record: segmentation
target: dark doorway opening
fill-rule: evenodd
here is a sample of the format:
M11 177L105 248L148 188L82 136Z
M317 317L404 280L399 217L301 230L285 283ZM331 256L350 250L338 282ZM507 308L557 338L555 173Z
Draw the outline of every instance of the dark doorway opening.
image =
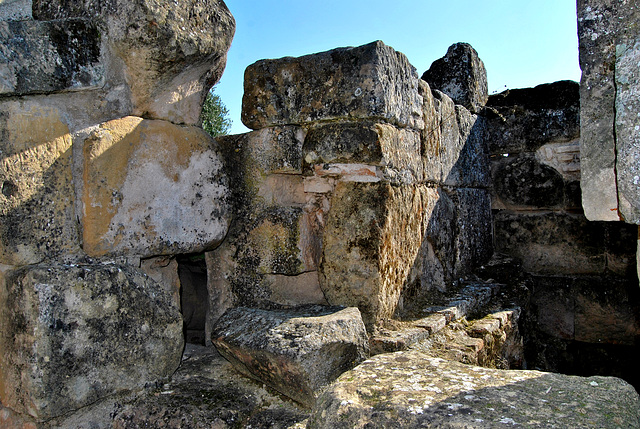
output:
M186 343L205 345L205 324L209 301L207 285L207 271L204 253L195 254L181 255L177 257L178 267L178 273L181 285L180 293L180 297L183 320L183 329Z

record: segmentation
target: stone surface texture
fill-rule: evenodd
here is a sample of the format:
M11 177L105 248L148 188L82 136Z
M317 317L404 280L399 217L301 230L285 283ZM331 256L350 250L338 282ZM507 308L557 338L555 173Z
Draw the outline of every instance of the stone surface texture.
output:
M93 22L82 19L63 21L0 21L0 59L0 95L21 95L95 88L103 85L105 76L104 63L100 61L101 45L99 30Z
M101 124L84 142L83 245L84 251L92 256L131 254L147 257L155 255L200 252L216 246L225 236L229 224L228 190L220 158L210 137L199 128L178 126L164 121L145 120L137 117L127 117Z
M637 109L638 78L637 65L640 7L634 2L621 2L610 0L581 0L577 3L580 64L583 72L580 86L581 132L581 153L584 160L582 167L582 185L583 205L588 219L611 221L621 220L636 224L640 223L640 207L638 203L640 184L637 166L640 152L637 136L638 119L635 113Z
M220 353L232 362L238 370L268 385L289 397L308 407L312 407L318 392L344 372L362 362L369 354L367 334L358 309L321 306L302 306L291 309L269 311L237 307L229 310L217 321L212 333L212 341Z
M31 19L32 15L32 0L0 0L0 21L15 21Z
M129 2L120 0L105 2L89 0L84 2L46 1L35 0L33 6L34 18L40 20L66 20L82 18L98 19L99 26L105 33L109 62L122 62L126 83L130 89L134 115L168 120L175 123L195 124L198 120L202 103L207 91L221 77L226 61L226 57L235 29L235 21L223 1L218 0L181 2L177 4L151 1Z
M4 272L0 291L3 304L0 315L2 356L0 362L1 403L21 413L32 416L39 420L46 420L86 406L104 397L126 390L136 390L169 376L178 367L183 346L181 317L169 294L143 273L129 266L109 265L37 265Z
M475 49L467 43L457 43L449 47L445 56L435 61L427 71L422 75L422 79L428 83L432 89L441 91L449 96L455 103L463 106L472 112L477 114L487 101L488 97L488 88L486 71L483 63Z
M556 427L638 427L639 398L632 386L617 378L597 377L582 378L535 371L503 371L473 366L431 357L418 352L397 352L374 356L354 369L344 374L321 395L308 423L309 428L417 427L463 427L486 428L504 425L526 425Z
M409 63L406 57L379 41L358 47L341 48L298 58L285 58L274 60L262 60L249 66L245 72L245 89L243 100L242 121L249 128L258 129L274 125L299 124L324 120L377 118L404 127L420 129L424 126L421 113L422 100L418 92L418 77L414 67Z

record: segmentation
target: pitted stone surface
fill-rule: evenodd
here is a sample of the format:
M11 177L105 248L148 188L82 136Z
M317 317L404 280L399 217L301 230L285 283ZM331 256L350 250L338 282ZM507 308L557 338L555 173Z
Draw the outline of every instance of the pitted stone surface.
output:
M403 127L422 129L424 125L422 118L422 100L418 92L418 77L414 67L409 63L406 57L380 41L357 47L341 48L321 53L295 58L290 57L273 60L261 60L248 67L245 72L245 92L243 98L242 122L251 129L258 129L274 125L297 124L326 120L347 119L381 119Z
M129 252L143 257L162 254L199 252L215 246L226 236L230 216L227 179L222 170L222 164L212 139L199 128L178 126L164 121L145 120L137 117L126 117L102 124L85 142L84 194L83 243L85 252L92 256L112 255Z
M364 360L369 355L367 335L358 308L350 308L319 306L302 306L291 309L268 311L238 307L229 310L217 321L212 333L212 340L219 352L231 362L241 372L267 384L287 396L309 407L313 406L317 393L341 374Z
M102 398L127 390L137 390L168 376L178 367L183 344L181 316L170 295L142 272L128 266L110 265L36 265L6 272L0 277L0 299L3 305L0 309L0 398L3 404L21 413L43 420L58 416L91 404Z
M101 58L101 43L99 31L96 24L84 19L70 19L72 20L42 22L32 21L0 21L0 95L22 95L96 88L104 84L105 68Z
M578 427L639 427L640 399L632 386L619 379L611 377L592 377L586 378L533 371L496 370L467 365L432 357L418 352L409 351L377 355L339 377L319 398L308 423L308 428L351 428L378 427L426 428L459 427L488 428L511 425L535 426L555 428Z
M445 56L435 61L427 71L422 75L422 79L428 83L432 89L439 90L451 97L455 103L463 106L473 112L477 114L487 101L488 93L487 75L484 64L473 47L467 43L457 43L450 46Z

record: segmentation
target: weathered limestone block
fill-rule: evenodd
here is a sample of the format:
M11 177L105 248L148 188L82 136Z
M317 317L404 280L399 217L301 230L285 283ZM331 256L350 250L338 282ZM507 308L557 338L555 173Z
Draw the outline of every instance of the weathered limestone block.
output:
M506 157L500 157L492 161L493 188L495 195L494 208L532 207L541 208L563 208L573 206L573 188L580 186L574 181L565 181L564 177L554 168L539 162L533 154L516 154Z
M33 21L0 21L0 95L22 95L95 88L104 85L105 69L100 57L101 44L100 33L95 23L82 19L43 22Z
M395 183L413 183L422 181L422 164L420 158L420 132L409 129L401 129L385 123L353 122L336 122L316 126L310 128L304 141L303 154L306 165L335 163L376 165L383 167L385 179Z
M134 115L193 125L198 122L202 104L207 91L221 76L226 63L226 57L235 29L235 21L222 0L170 2L113 0L108 2L93 0L79 2L34 0L33 15L37 20L53 20L74 17L88 18L98 21L110 50L123 62L126 81L130 88L134 107Z
M393 315L402 291L421 246L425 231L426 221L433 211L439 196L435 189L416 185L393 186L385 182L371 183L339 182L335 188L323 235L323 255L320 270L320 284L329 303L333 305L357 306L363 314L363 318L368 328Z
M12 21L27 20L32 18L32 0L0 0L0 21L4 21L7 20Z
M428 121L431 125L432 133L423 136L423 161L426 181L457 187L487 187L489 183L488 159L486 145L484 138L484 122L482 118L472 114L465 108L459 105L455 105L451 98L438 90L434 90L430 98L433 105L432 109L425 108L424 113L425 118L434 118Z
M580 63L582 74L580 94L582 177L582 198L586 217L591 220L620 220L619 203L632 197L630 206L625 202L625 211L632 222L636 222L637 202L638 189L634 179L638 174L634 168L627 172L630 162L637 166L637 118L625 117L625 105L637 113L637 96L628 91L637 86L637 61L633 62L635 42L639 33L640 10L635 2L621 3L615 0L579 0L577 4ZM615 165L621 153L621 165Z
M562 175L565 181L572 181L579 182L580 178L580 151L579 138L573 141L558 143L547 143L536 150L535 157L539 162L553 168Z
M200 252L214 247L221 242L227 232L230 214L227 179L222 170L222 163L211 138L201 129L174 125L164 121L145 120L137 117L126 117L101 124L84 143L83 248L91 256L113 255L127 253L145 257L167 254Z
M239 371L264 383L308 407L314 406L317 392L344 372L354 367L369 356L368 339L358 308L325 307L321 306L302 306L288 310L267 311L240 307L228 310L215 325L212 335L212 340L218 351L232 363Z
M415 428L431 426L489 428L499 425L541 425L551 422L560 427L602 427L619 426L638 427L640 399L632 386L616 377L592 377L586 378L534 371L501 370L482 368L436 358L417 352L408 351L377 355L344 374L319 397L307 427L312 428L350 428L367 426Z
M422 118L422 100L418 92L418 75L405 56L379 41L358 47L341 48L321 53L295 58L290 57L273 60L261 60L248 67L245 72L245 89L243 100L242 121L249 128L258 129L274 125L299 124L324 120L347 119L381 119L402 127L422 129L424 125Z
M620 224L610 225L600 222L589 222L583 215L559 212L521 213L504 210L495 213L495 251L521 258L524 270L531 273L550 274L602 274L608 272L624 276L633 275L636 234L635 226Z
M579 87L577 83L572 81L559 81L552 83L539 85L533 88L514 89L490 96L484 114L486 118L486 138L490 154L499 155L526 152L534 152L546 143L555 142L567 142L577 139L580 135L580 110Z
M72 179L72 140L67 124L63 121L61 112L54 108L15 104L6 104L0 115L0 128L3 132L3 137L0 141L0 263L10 265L20 265L37 263L41 261L79 252L79 241L74 213L75 194Z
M33 265L3 273L0 289L0 396L3 404L21 413L43 420L81 408L109 395L125 390L139 389L170 375L179 364L183 345L181 315L171 299L155 282L141 272L128 266L108 265Z
M616 165L619 206L619 214L624 221L629 223L640 224L640 118L638 114L640 110L640 72L638 66L640 62L640 33L636 24L636 38L627 44L619 44L616 48L616 92L615 105L616 113L615 122L616 148L617 152ZM636 12L636 16L640 19L640 12Z
M450 46L445 56L435 61L426 72L422 75L422 79L428 83L432 89L439 90L451 97L456 104L461 105L474 113L478 113L488 100L488 88L486 70L482 61L473 47L467 43L457 43Z
M491 204L489 191L483 189L461 188L449 193L456 209L455 232L454 236L456 245L455 276L459 278L471 273L475 268L488 261L493 253L493 240Z

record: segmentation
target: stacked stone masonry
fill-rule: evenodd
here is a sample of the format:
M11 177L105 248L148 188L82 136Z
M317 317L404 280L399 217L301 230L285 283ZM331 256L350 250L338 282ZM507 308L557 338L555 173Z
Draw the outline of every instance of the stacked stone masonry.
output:
M271 369L260 380L308 407L303 411L246 382L237 383L227 404L245 399L246 408L262 403L261 414L245 408L241 414L247 423L273 411L268 403L280 403L289 425L312 413L308 426L319 425L330 411L367 421L361 409L344 412L346 374L320 398L317 393L368 356L370 343L387 352L383 327L401 315L418 314L402 341L419 340L472 313L474 302L492 303L505 286L488 281L474 290L474 300L458 299L459 286L488 266L495 249L521 260L521 269L535 279L530 309L508 313L536 327L542 336L589 344L623 345L633 352L639 333L635 265L637 225L590 223L595 206L610 210L596 219L637 222L635 110L637 35L634 4L622 25L606 32L617 2L589 0L578 4L583 69L579 108L576 83L562 82L488 97L485 67L472 46L458 42L420 78L405 56L380 41L301 57L259 61L246 69L242 119L252 132L212 139L198 127L201 106L208 89L220 78L236 24L222 0L172 2L0 0L0 427L131 427L139 422L160 424L153 397L170 398L172 381L189 394L219 398L228 393L198 391L211 380L185 375L184 322L193 315L179 314L185 279L179 272L180 257L203 258L207 297L190 297L203 305L206 344L213 340L227 358L250 361ZM478 352L493 343L503 312L498 312L467 329L478 337L463 339ZM248 359L239 321L245 315L253 328L274 317L284 334L270 327ZM236 382L221 362L208 354L200 371L223 378L224 390ZM629 404L639 401L620 380L597 379L609 387L607 401L618 388ZM405 355L384 355L355 368L356 376L376 362L407 362ZM507 377L509 386L544 375L485 373L494 378ZM595 385L559 377L552 380L584 393ZM183 403L162 411L177 426L186 408ZM448 299L446 308L422 307L434 294ZM418 411L411 403L397 407L410 423ZM437 367L441 362L410 351L424 367ZM235 414L225 408L212 421L233 423ZM319 306L318 315L297 314L300 305ZM287 356L287 341L304 346L296 356ZM609 189L604 197L593 197L594 188ZM453 372L479 371L446 364ZM169 381L184 356L179 378ZM615 63L615 76L600 66ZM597 103L608 105L601 116Z

